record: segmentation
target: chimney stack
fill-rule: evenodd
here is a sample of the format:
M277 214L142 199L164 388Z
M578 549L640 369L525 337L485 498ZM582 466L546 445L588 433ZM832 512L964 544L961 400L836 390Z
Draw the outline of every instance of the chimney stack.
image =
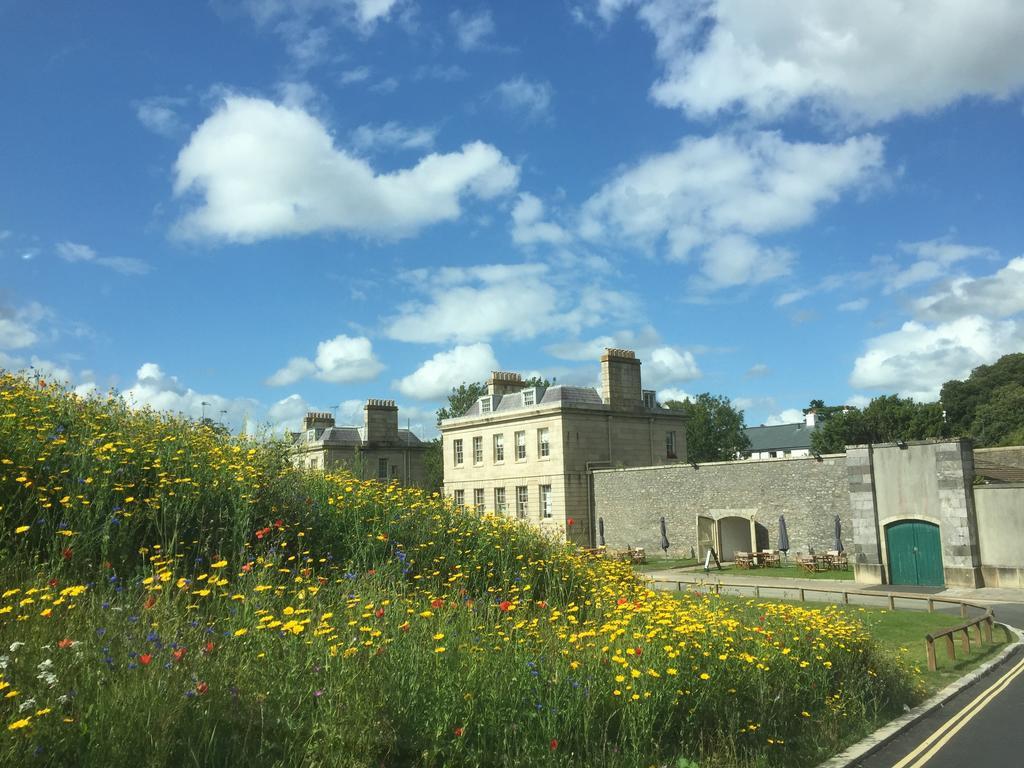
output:
M304 421L304 430L314 429L319 433L328 428L335 427L335 421L333 415L328 412L307 412Z
M394 400L369 399L364 407L364 439L366 443L385 442L396 442L398 438L398 409Z
M630 350L607 348L601 359L601 380L603 401L612 408L627 409L641 409L643 405L641 382L641 363L636 357L634 352Z
M517 392L524 388L524 383L519 373L496 371L492 371L491 376L486 383L487 395L493 395L502 396L508 393Z

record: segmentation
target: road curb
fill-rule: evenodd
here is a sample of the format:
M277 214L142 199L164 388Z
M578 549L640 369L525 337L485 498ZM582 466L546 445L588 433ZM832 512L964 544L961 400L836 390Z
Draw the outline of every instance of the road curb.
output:
M1024 646L1024 633L1011 625L1002 624L1017 637L1016 642L1011 643L993 659L952 683L915 708L888 723L840 753L819 764L816 768L845 768L866 757L884 746L886 742L910 728L914 723L936 710L961 691L1004 662Z

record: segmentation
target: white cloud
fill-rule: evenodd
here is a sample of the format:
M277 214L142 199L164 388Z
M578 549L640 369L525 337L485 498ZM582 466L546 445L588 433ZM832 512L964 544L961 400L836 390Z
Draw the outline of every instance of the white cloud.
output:
M862 298L853 300L839 304L836 308L840 311L846 312L863 311L868 305L870 301L866 298Z
M0 349L20 349L28 347L39 341L42 335L40 324L52 317L52 312L42 305L36 302L31 302L17 309L10 309L0 305Z
M544 207L542 201L534 195L527 193L521 193L512 213L513 227L513 239L517 244L528 245L540 243L545 243L553 245L561 245L567 243L571 238L570 234L559 225L544 220Z
M466 52L482 47L495 30L493 18L489 10L485 10L472 14L468 14L456 9L449 16L449 22L455 33L459 47Z
M259 403L249 398L229 398L214 394L200 393L181 383L176 377L165 374L157 363L146 362L137 370L135 383L121 393L132 407L149 407L157 410L180 413L195 419L205 416L215 421L223 423L236 430L251 412L259 408Z
M244 0L243 7L258 25L275 24L279 25L292 23L307 26L319 14L336 23L353 25L365 32L371 31L376 22L386 19L400 0Z
M311 360L301 357L292 357L287 364L269 377L266 382L270 386L286 386L307 377L312 376L320 380L335 383L355 382L372 380L385 368L375 357L370 340L364 337L350 337L342 334L318 344L315 359Z
M185 124L178 114L177 110L186 103L186 99L164 96L158 96L145 99L136 105L136 117L148 130L167 138L173 138L181 134L185 129Z
M149 273L150 265L141 260L127 257L100 257L92 247L86 245L67 241L56 244L57 256L70 263L83 262L91 263L108 268L125 275L139 275Z
M804 415L801 409L790 408L792 409L786 409L778 413L770 415L765 419L764 426L770 426L798 423L804 423Z
M692 353L686 350L682 350L669 346L660 346L649 351L642 359L642 375L643 383L646 388L661 389L670 385L699 378L702 374Z
M343 71L339 78L339 82L343 85L362 82L368 79L371 74L371 69L365 65Z
M701 253L701 279L710 288L767 281L788 272L794 255L783 248L762 247L751 238L791 230L813 221L820 206L836 202L844 192L862 186L882 169L884 143L875 136L854 137L838 144L790 143L773 131L741 135L720 134L705 138L685 137L675 150L649 157L605 184L582 208L580 233L592 241L616 241L653 251L663 248L671 259L686 259L694 250Z
M764 363L756 363L747 370L745 374L746 378L754 378L766 376L771 373L770 367Z
M794 303L806 297L811 294L811 290L801 289L786 292L778 296L774 301L775 306L785 306L789 304Z
M674 401L683 402L688 399L693 400L695 396L679 388L666 388L657 391L656 400L663 404L669 401Z
M293 394L274 403L268 410L268 417L271 423L272 432L276 434L291 431L299 431L306 412L310 410L310 406L304 398L298 394Z
M995 250L987 247L971 246L954 243L947 238L940 238L935 240L900 244L901 250L917 257L916 261L907 268L897 271L886 278L884 290L887 294L902 290L919 283L938 280L947 276L952 265L967 259L983 257L990 258L996 255Z
M271 237L333 231L392 238L409 236L428 224L457 219L461 214L461 201L468 196L487 200L514 190L518 182L518 169L494 147L479 141L466 144L458 152L426 155L414 167L379 174L365 161L337 148L327 128L315 117L299 108L280 105L261 99L231 95L195 132L176 160L174 193L179 196L196 191L204 197L201 205L187 213L177 226L184 236L209 236L247 243Z
M502 106L510 112L523 113L530 119L537 119L546 115L550 107L552 95L552 89L550 84L546 82L531 82L521 76L501 83L496 88L495 92Z
M582 283L575 274L556 274L544 263L498 264L460 268L422 269L406 275L407 280L427 295L427 301L410 302L400 308L400 313L388 323L386 333L390 338L410 342L465 342L483 341L501 335L514 339L529 339L554 330L568 334L576 334L583 328L599 323L608 318L629 317L636 309L635 299L627 293L605 288L595 283Z
M920 298L913 303L914 314L926 319L944 320L976 312L995 317L1007 317L1024 312L1024 256L1012 259L995 274L982 277L963 277L952 280L946 287L934 294Z
M411 398L421 400L437 400L446 396L452 388L464 382L484 381L491 371L500 369L491 347L486 342L469 345L459 345L448 351L438 353L421 365L416 371L393 383L394 387L404 395Z
M364 124L353 130L351 137L352 145L361 152L366 153L382 150L398 149L411 150L432 150L438 129L431 127L410 128L393 121L380 125Z
M657 40L657 55L665 71L650 93L656 102L703 118L736 108L757 120L772 120L806 104L822 114L856 123L884 121L905 113L925 114L969 96L1005 99L1024 86L1024 4L1011 0L993 0L981 3L872 0L853 4L843 0L785 0L768 4L754 0L707 0L698 4L664 0L641 0L638 13ZM597 10L609 20L628 3L618 0L601 0Z
M1024 349L1024 327L1014 320L995 320L974 314L932 326L916 321L908 321L898 330L867 340L867 351L855 361L850 383L853 387L894 392L920 400L928 401L936 399L942 384L949 379L963 379L978 365L992 363L1004 354Z

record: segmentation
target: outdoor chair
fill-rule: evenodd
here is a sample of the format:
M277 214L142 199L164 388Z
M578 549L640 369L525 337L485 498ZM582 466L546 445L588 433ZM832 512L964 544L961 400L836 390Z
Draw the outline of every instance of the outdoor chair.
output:
M779 553L777 550L762 550L760 558L762 564L766 567L781 567L781 561Z
M734 562L738 568L749 569L753 567L753 559L750 553L737 551L734 555Z
M816 560L814 556L798 556L796 559L798 566L809 573L815 572L817 568Z

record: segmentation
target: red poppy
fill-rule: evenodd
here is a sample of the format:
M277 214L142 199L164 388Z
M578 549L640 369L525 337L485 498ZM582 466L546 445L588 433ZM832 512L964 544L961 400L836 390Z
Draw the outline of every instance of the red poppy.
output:
M57 579L56 578L52 578L47 582L48 586L52 588L57 587L59 583Z
M40 379L39 382L39 387L44 389L47 385L45 379Z
M512 608L512 604L509 600L504 600L499 603L499 609L503 612L509 612Z
M253 567L251 562L246 562L248 563L243 564L240 570L244 573L249 573Z
M643 651L641 647L637 647L633 650L635 650L635 655L638 656L642 656Z
M568 526L572 526L575 524L575 520L571 517L567 519L567 524Z
M435 609L440 608L444 605L444 600L440 598L436 598L431 601L431 607Z
M145 601L143 606L145 609L149 609L153 608L157 601L155 594L150 594Z
M152 654L146 653L139 655L139 662L144 666L149 665L152 661Z
M67 547L62 550L62 556L64 560L68 561L72 559L73 555L73 551L71 547Z
M69 638L64 638L58 642L58 648L62 649L66 649L72 646L75 643Z
M102 564L102 568L107 569L112 569L112 563L109 561L104 561Z
M542 600L537 602L537 606L543 609L548 607L546 601Z
M455 727L454 730L454 735L457 737L462 737L465 730L461 727Z
M215 645L212 641L208 641L205 645L203 651L205 654L209 654L213 652Z
M201 681L196 684L195 689L198 695L202 695L206 693L209 688L208 684L204 681Z
M171 653L171 657L174 662L180 662L187 652L187 650L184 646L176 649Z
M284 521L279 518L274 521L274 526L279 529L284 527Z
M385 615L385 611L383 607L380 607L376 609L374 613L377 618L381 618Z
M625 597L621 597L617 599L617 605L623 605L627 603L627 599Z
M559 743L557 739L551 739L550 744L550 749L553 751L557 749L558 747L558 743Z
M367 571L367 574L371 576L376 575L376 569L375 569L372 568Z

